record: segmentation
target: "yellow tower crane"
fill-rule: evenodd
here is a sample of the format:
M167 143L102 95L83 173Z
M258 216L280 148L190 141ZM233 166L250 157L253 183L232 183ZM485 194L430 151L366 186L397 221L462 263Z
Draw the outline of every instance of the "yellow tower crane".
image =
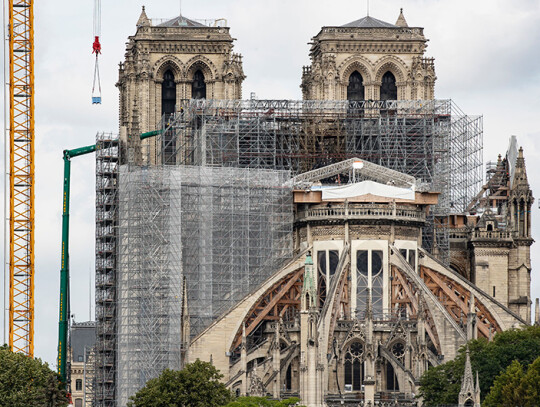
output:
M34 351L34 178L34 57L33 0L8 0L9 84L9 152L10 156L9 173L10 192L9 223L9 344L11 350L33 357Z

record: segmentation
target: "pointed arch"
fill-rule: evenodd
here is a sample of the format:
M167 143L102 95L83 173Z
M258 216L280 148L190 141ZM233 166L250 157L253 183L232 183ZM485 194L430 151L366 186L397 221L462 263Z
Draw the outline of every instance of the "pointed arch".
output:
M407 371L398 359L394 358L389 350L383 347L380 347L379 357L386 363L392 366L393 371L396 376L396 383L399 389L402 391L406 388L405 385L405 381L408 380L412 383L409 376L411 373ZM405 374L397 374L397 372L401 372Z
M393 74L397 82L402 82L406 81L407 75L407 68L405 63L399 58L395 56L385 56L378 61L375 66L375 72L374 81L378 83L382 82L383 76L387 71Z
M371 82L373 78L372 79L373 66L367 58L360 56L353 56L346 59L338 68L338 73L339 79L342 84L346 86L348 85L350 76L354 71L358 71L361 75L365 83Z
M169 70L172 72L176 80L178 80L184 76L184 64L176 57L171 55L167 55L159 59L154 65L152 72L153 78L157 81L161 81L166 71Z
M161 112L162 115L166 114L170 114L174 113L176 104L176 85L175 76L172 69L167 69L159 79L162 79L161 88L161 103L162 107Z
M186 80L192 80L194 75L196 71L200 70L203 74L206 81L215 81L218 76L218 72L215 66L210 59L202 55L198 55L190 59L186 64Z
M382 76L380 91L380 95L379 100L398 100L398 90L395 76L392 72L388 71Z
M364 380L364 358L365 346L363 342L358 340L353 340L344 350L342 354L342 362L344 377L344 382L345 386L350 385L352 391L361 391L361 386Z
M356 101L365 100L365 83L363 78L361 74L356 70L352 72L349 78L349 83L347 87L347 100L352 101Z
M191 99L207 99L207 89L205 77L201 69L199 69L194 72L191 84Z

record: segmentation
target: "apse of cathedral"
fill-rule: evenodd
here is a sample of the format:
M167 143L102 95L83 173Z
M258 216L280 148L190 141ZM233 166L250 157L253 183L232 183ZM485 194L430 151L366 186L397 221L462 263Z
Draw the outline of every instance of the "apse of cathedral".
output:
M303 69L301 84L304 106L314 106L316 101L324 102L325 117L316 123L324 134L347 127L327 118L329 109L341 109L339 118L358 114L346 123L364 126L358 139L375 147L368 154L367 144L341 143L337 137L314 143L310 159L296 165L265 161L263 169L290 170L293 175L287 184L290 206L290 258L282 258L282 263L211 322L190 333L190 322L182 323L183 361L208 360L219 369L227 386L238 395L270 396L278 399L297 395L307 407L337 406L416 405L420 376L429 368L453 359L466 340L482 337L490 341L497 332L531 324L530 274L531 208L534 199L528 183L524 154L515 137L488 170L486 180L459 212L451 212L450 192L436 186L437 161L426 164L397 158L386 161L380 136L368 137L375 123L397 123L407 129L410 144L421 123L431 120L431 129L447 122L449 113L420 117L418 109L438 105L434 98L435 76L434 59L426 56L427 40L421 27L409 27L402 10L394 25L369 16L340 26L324 27L312 39L310 53L311 65ZM241 139L242 124L249 121L234 110L242 105L242 57L232 52L233 41L226 24L204 25L182 16L159 24L149 19L143 9L135 35L130 37L119 74L121 147L125 163L146 164L165 163L159 140L139 140L139 134L176 123L174 136L169 138L177 165L182 160L191 165L211 166L256 142L254 135ZM222 143L236 135L237 150L222 150L219 156L209 147L179 151L180 142L193 146L202 136L210 140L218 120L230 122L237 121L213 139ZM270 105L257 117L257 129L291 141L279 132L286 124L292 129L290 114L278 114L279 105ZM468 391L460 399L461 405L480 405L471 372L466 371ZM183 321L195 316L189 282L184 286ZM253 117L258 101L245 101L246 111ZM236 166L249 169L248 153L239 158ZM306 120L301 123L304 129L313 123ZM162 144L169 133L164 130ZM214 117L202 117L211 111Z

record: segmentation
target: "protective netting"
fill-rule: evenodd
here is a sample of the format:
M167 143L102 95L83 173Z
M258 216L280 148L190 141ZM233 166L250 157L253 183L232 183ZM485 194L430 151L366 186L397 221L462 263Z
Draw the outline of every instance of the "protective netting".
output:
M118 399L121 405L151 378L156 377L166 368L179 369L182 355L181 330L183 281L185 276L189 309L191 335L195 336L272 274L276 267L292 256L292 190L282 186L289 177L289 172L251 169L174 166L135 167L121 166L119 187L118 268L118 357L117 385Z

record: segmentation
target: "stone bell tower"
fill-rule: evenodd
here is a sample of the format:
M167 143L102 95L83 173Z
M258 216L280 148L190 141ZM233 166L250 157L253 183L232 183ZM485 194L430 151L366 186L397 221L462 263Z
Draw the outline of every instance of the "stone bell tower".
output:
M199 22L180 16L170 20L158 21L149 19L143 6L142 12L139 18L135 35L129 37L126 48L125 61L120 64L118 86L120 93L120 137L122 142L124 162L143 163L159 162L156 139L145 140L141 151L140 133L154 130L158 128L163 117L175 113L183 101L190 99L241 99L244 76L241 55L232 52L234 39L230 35L226 20L218 20Z
M368 16L341 26L324 27L312 40L310 53L311 65L303 69L302 84L303 98L307 100L349 100L353 101L370 100L426 100L434 98L435 73L434 59L424 57L428 39L423 35L423 27L409 27L401 9L398 19L394 25Z

